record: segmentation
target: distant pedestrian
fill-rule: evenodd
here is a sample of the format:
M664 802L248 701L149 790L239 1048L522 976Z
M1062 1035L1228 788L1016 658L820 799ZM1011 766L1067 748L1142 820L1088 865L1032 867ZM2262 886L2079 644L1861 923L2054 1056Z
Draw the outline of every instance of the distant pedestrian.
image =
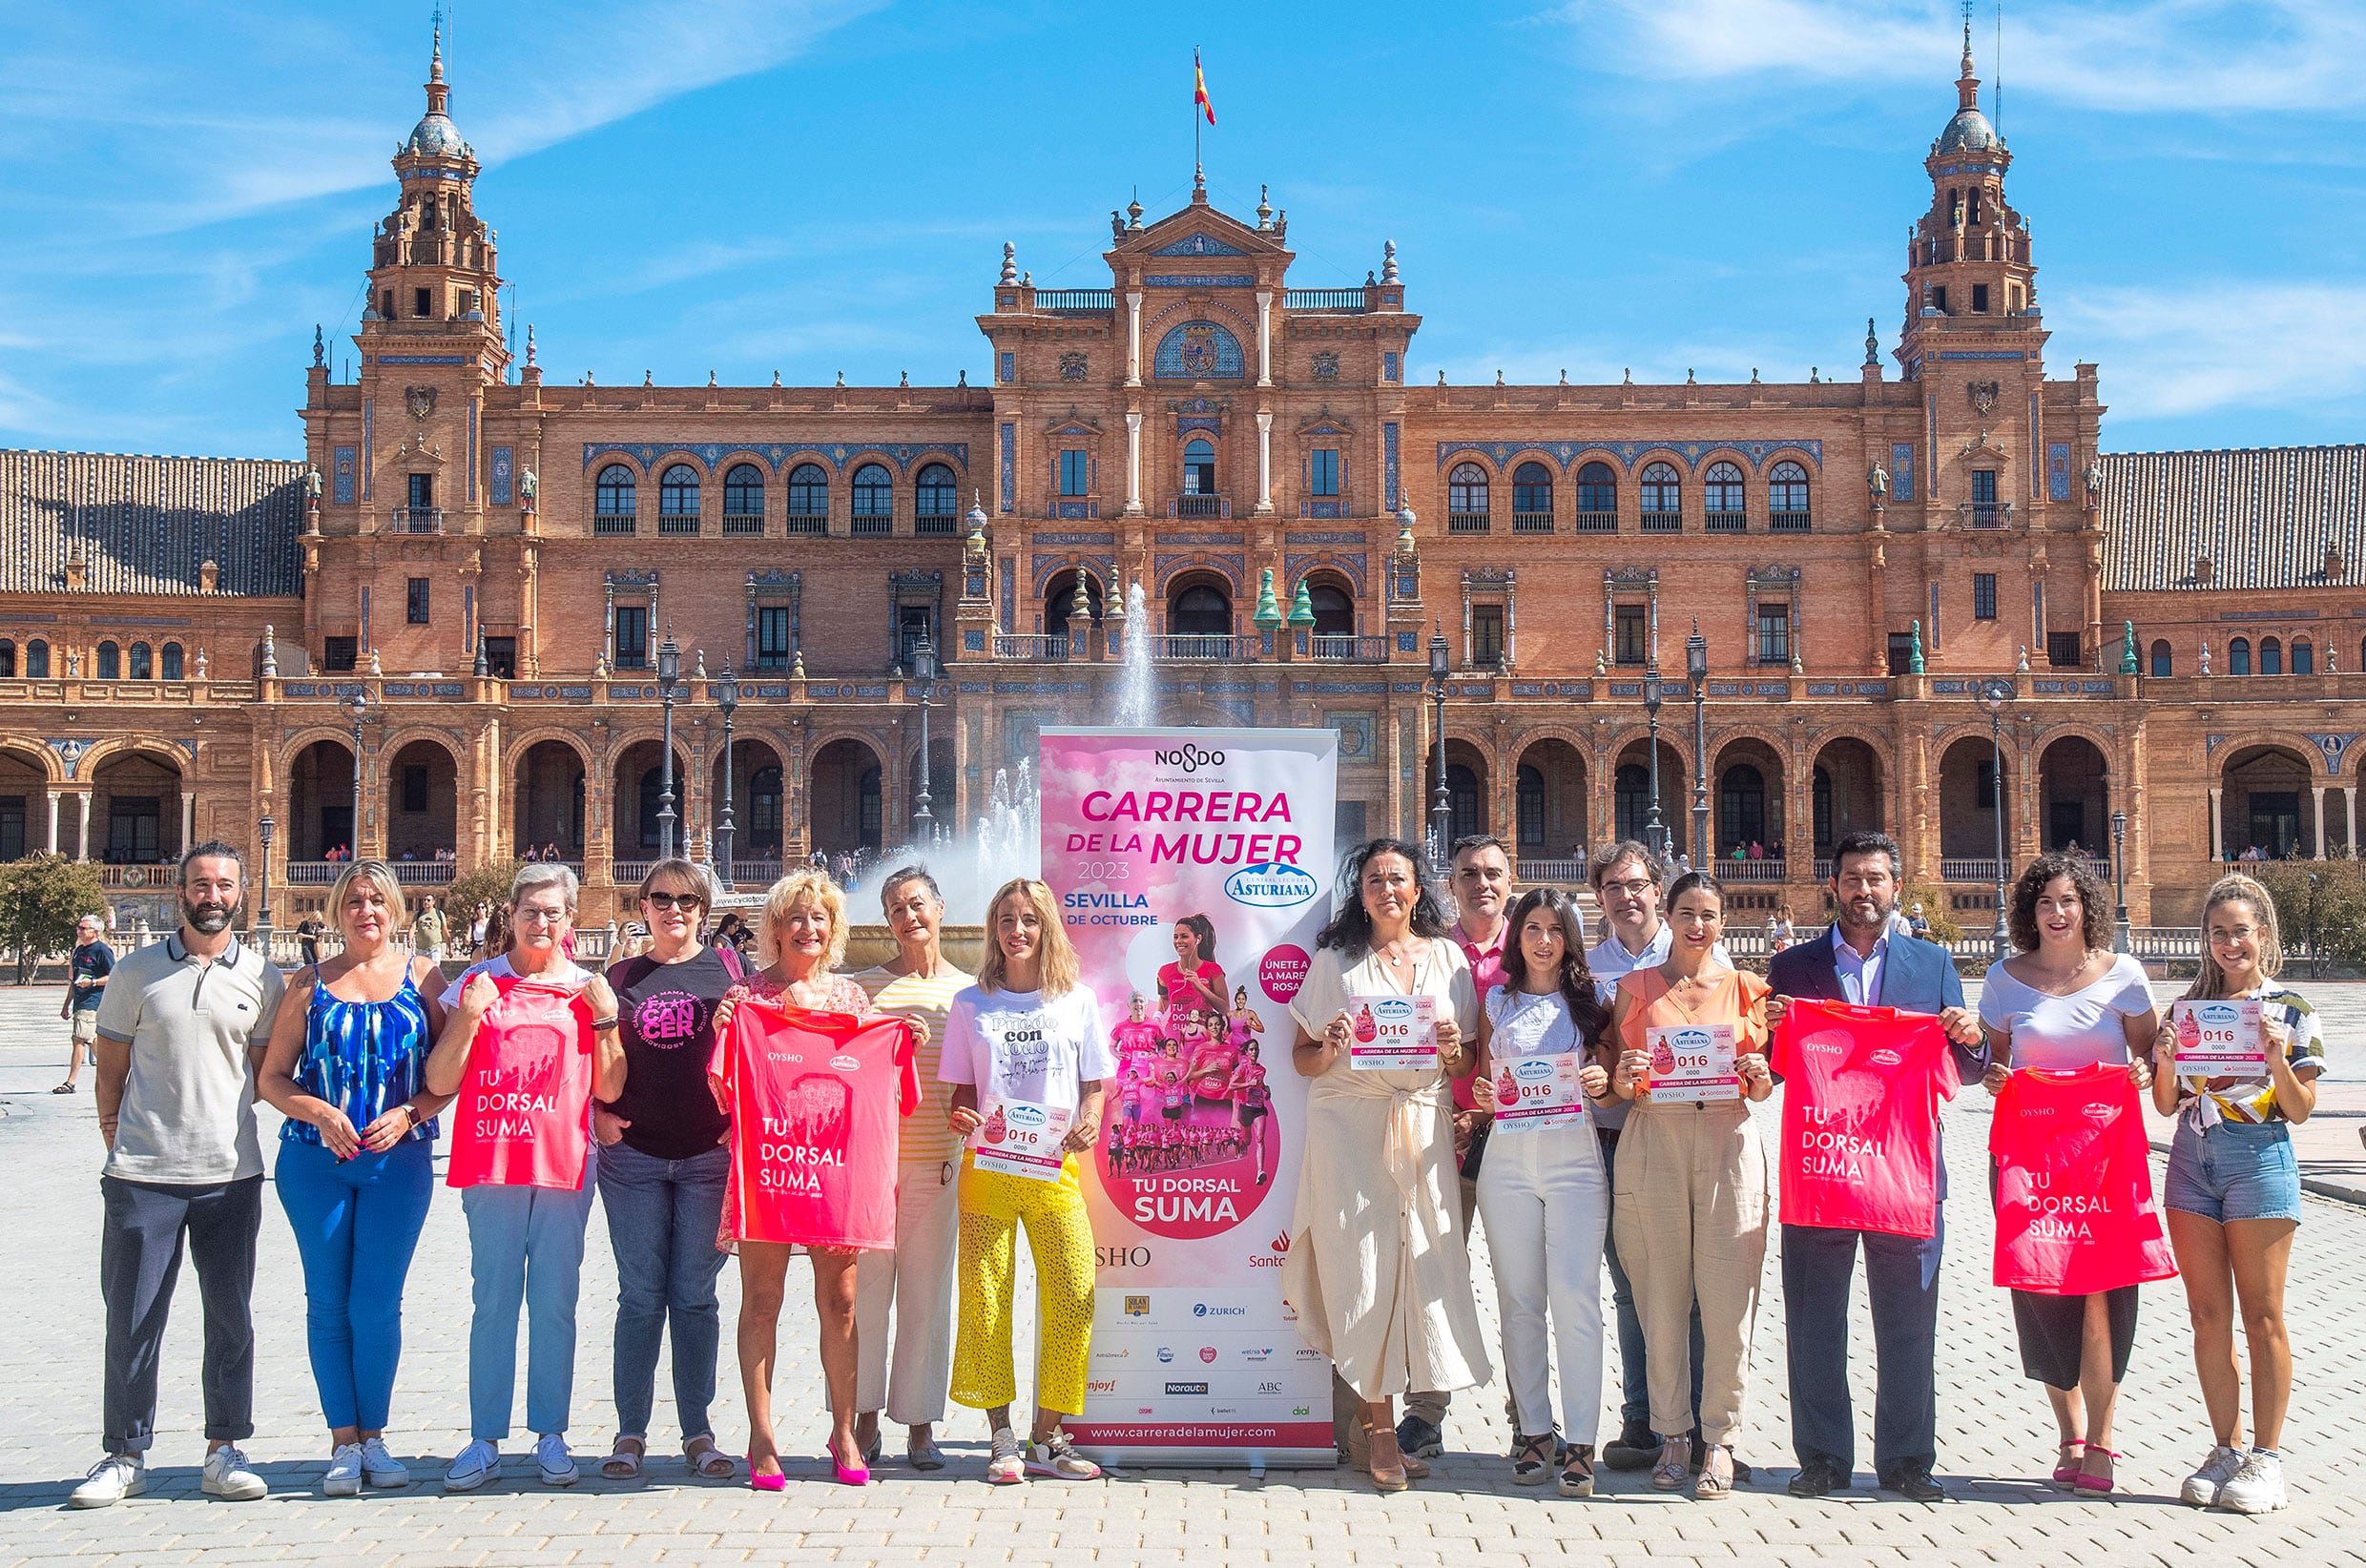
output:
M244 897L243 864L236 848L210 840L190 850L180 862L180 927L163 942L134 951L114 967L99 1009L96 1104L108 1157L102 1174L101 1284L106 1311L103 1456L69 1498L73 1508L104 1508L145 1489L145 1455L154 1439L160 1357L181 1250L186 1248L197 1270L205 1321L202 1382L207 1448L200 1487L205 1494L238 1501L260 1499L268 1490L237 1445L253 1434L253 1285L263 1168L254 1113L255 1076L285 986L277 969L232 933Z
M115 962L115 955L104 939L104 920L96 914L84 914L76 924L76 942L70 959L68 994L61 1003L61 1019L70 1021L70 1045L67 1077L52 1093L73 1093L78 1091L78 1077L87 1055L95 1065L96 1024L105 986Z
M438 907L434 894L423 894L421 897L422 908L411 922L411 932L414 951L430 960L440 962L449 930L447 918Z

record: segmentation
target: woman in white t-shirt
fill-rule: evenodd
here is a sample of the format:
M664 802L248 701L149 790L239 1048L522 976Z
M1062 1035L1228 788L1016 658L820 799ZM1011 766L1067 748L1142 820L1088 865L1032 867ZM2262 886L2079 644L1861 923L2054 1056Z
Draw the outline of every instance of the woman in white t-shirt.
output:
M1095 1255L1076 1155L1095 1145L1102 1117L1104 1086L1116 1072L1092 991L1082 982L1079 960L1062 927L1055 897L1043 882L1023 878L1005 883L987 906L988 950L975 984L957 993L947 1016L939 1077L954 1087L948 1124L956 1134L974 1141L962 1159L957 1273L960 1311L949 1397L961 1405L987 1411L993 1435L987 1480L1006 1485L1033 1475L1070 1479L1092 1479L1100 1468L1074 1451L1060 1423L1083 1409L1094 1303ZM1015 1238L1023 1223L1035 1262L1039 1310L1036 1406L1030 1438L1023 1447L1012 1429L1009 1407L1015 1395L1011 1311L1015 1289ZM1055 1179L979 1167L977 1154L1015 1150L1007 1134L1034 1121L1053 1131L1065 1118Z
M2130 956L2112 953L2112 930L2106 890L2084 855L2052 853L2032 861L2012 890L2007 924L2017 954L1989 967L1982 983L1979 1013L1993 1054L1983 1083L1995 1094L2013 1069L2078 1070L2103 1063L2125 1064L2140 1090L2150 1087L2149 1063L2160 1021L2142 966ZM2057 1489L2107 1495L2113 1488L2112 1421L2117 1393L2133 1348L2138 1289L2132 1286L2072 1297L2013 1289L2012 1302L2025 1376L2044 1384L2058 1427L2058 1457L2051 1477Z

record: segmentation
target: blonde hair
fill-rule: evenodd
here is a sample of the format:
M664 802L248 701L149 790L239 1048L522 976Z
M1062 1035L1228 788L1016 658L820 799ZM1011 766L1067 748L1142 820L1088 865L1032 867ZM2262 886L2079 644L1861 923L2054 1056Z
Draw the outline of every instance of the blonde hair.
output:
M979 987L987 993L1009 989L1007 974L1007 960L998 937L999 914L1007 899L1021 898L1037 914L1042 929L1038 989L1048 998L1059 998L1076 987L1081 980L1081 963L1067 936L1050 888L1041 881L1021 877L1006 882L987 903L986 926L986 954L978 974Z
M388 910L392 926L407 928L410 917L406 898L394 872L382 861L371 859L349 862L333 883L328 902L331 919L342 935L341 918L348 891L355 881L366 881L379 891Z
M2208 934L2211 912L2223 903L2249 902L2256 911L2262 929L2259 936L2257 968L2262 978L2274 978L2280 971L2283 959L2278 914L2267 887L2249 876L2234 874L2218 878L2208 890L2198 924L2202 935L2200 962L2195 978L2185 994L2185 1000L2211 1000L2229 996L2229 979L2212 951Z
M823 961L825 970L836 970L843 960L849 935L846 905L842 891L825 873L811 869L800 869L785 875L769 889L761 912L758 937L759 963L768 968L781 961L777 929L799 901L810 899L820 906L829 918L832 938Z

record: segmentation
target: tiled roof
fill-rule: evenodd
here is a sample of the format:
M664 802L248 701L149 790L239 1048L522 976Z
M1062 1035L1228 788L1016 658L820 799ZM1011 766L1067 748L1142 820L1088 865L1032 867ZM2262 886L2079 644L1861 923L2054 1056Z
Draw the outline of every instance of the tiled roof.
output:
M2353 445L2103 454L2104 588L2107 591L2191 589L2250 590L2326 586L2327 547L2339 547L2345 582L2366 578L2366 445ZM2209 582L2197 576L2197 563L2207 556L2212 567Z
M81 592L198 594L201 564L211 560L219 568L216 592L227 596L276 596L301 593L301 560L296 539L303 511L306 464L297 462L0 450L0 591L67 592L67 563L78 553L86 567Z

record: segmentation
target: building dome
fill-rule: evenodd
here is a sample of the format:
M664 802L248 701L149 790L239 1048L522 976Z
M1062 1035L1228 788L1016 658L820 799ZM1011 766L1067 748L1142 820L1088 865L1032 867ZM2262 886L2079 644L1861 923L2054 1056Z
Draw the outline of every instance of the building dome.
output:
M403 148L404 153L420 155L463 158L473 158L473 151L461 135L452 120L444 113L437 111L425 114L409 134Z
M1938 152L1992 150L2001 144L1991 123L1983 113L1974 106L1961 109L1949 122L1937 142Z

